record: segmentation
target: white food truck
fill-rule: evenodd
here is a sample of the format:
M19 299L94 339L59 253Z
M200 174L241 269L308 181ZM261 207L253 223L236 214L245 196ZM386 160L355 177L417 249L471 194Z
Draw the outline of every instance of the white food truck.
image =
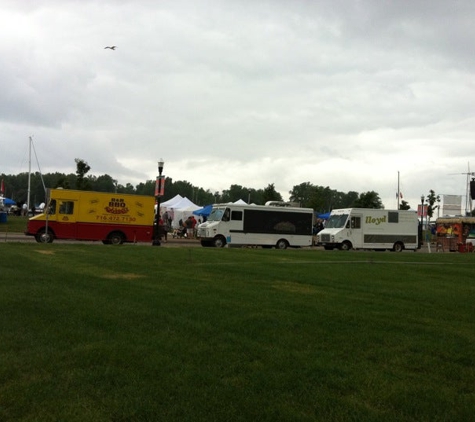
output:
M416 211L352 208L347 209L337 209L332 211L324 229L317 234L317 244L322 245L328 250L337 249L344 250L357 249L390 250L400 252L405 249L415 250L420 248L420 238L418 217Z
M215 204L206 222L198 226L197 234L201 241L202 246L224 247L226 245L231 246L251 246L274 247L278 249L285 249L289 247L297 247L312 246L312 230L314 219L314 213L312 209L291 207L247 205L235 204Z

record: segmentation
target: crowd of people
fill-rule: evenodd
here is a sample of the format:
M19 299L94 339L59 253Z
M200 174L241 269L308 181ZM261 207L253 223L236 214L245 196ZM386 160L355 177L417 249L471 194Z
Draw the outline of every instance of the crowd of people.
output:
M166 211L159 220L159 224L160 232L165 242L167 241L168 234L171 233L174 238L185 238L192 239L196 238L196 227L201 221L196 219L193 215L189 216L186 220L180 219L179 222L179 227L173 230L172 225L172 218Z

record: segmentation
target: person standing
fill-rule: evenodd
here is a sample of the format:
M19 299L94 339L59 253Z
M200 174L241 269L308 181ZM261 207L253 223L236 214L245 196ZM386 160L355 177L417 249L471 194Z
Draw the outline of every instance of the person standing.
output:
M196 231L195 233L197 222L197 221L194 216L189 217L191 218L192 226L192 234L193 238L197 237L195 235Z
M167 235L168 231L164 223L164 221L162 217L160 217L159 220L159 227L158 227L160 239L163 236L165 244L167 241Z
M185 222L185 224L187 231L187 237L190 239L194 238L193 237L193 223L191 215L190 218L189 216Z

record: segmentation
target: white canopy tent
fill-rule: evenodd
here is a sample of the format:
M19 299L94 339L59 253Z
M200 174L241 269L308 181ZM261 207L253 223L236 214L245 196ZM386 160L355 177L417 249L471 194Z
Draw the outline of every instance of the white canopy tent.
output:
M172 227L175 228L179 228L179 223L181 219L184 223L184 221L189 217L193 215L193 211L195 211L202 208L201 206L198 206L194 204L188 206L183 208L175 209L173 215Z
M166 211L172 220L172 228L178 228L180 219L184 220L190 216L192 212L203 207L195 204L190 200L186 197L181 197L180 195L176 195L175 197L165 202L160 205L160 211L162 216Z
M166 211L170 212L170 211L174 205L175 204L179 203L183 198L181 195L177 194L176 196L160 204L160 214L163 215ZM157 205L156 203L154 208L155 214L157 209Z
M183 197L181 195L177 194L176 196L160 204L160 207L163 208L170 208L174 206L182 200L183 200Z

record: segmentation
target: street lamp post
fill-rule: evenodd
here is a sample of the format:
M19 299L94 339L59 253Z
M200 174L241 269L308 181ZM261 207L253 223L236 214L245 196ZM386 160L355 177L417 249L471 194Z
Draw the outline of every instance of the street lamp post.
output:
M424 207L424 195L421 195L421 222L420 237L421 235L420 243L422 246L423 242L423 225Z
M156 188L156 199L157 207L155 217L154 229L154 233L152 245L155 246L161 246L161 236L159 224L160 216L160 205L161 193L162 173L164 166L164 162L162 158L158 162L158 169L159 175L157 179Z
M423 227L423 223L424 209L424 197L422 194L421 199L421 227Z

